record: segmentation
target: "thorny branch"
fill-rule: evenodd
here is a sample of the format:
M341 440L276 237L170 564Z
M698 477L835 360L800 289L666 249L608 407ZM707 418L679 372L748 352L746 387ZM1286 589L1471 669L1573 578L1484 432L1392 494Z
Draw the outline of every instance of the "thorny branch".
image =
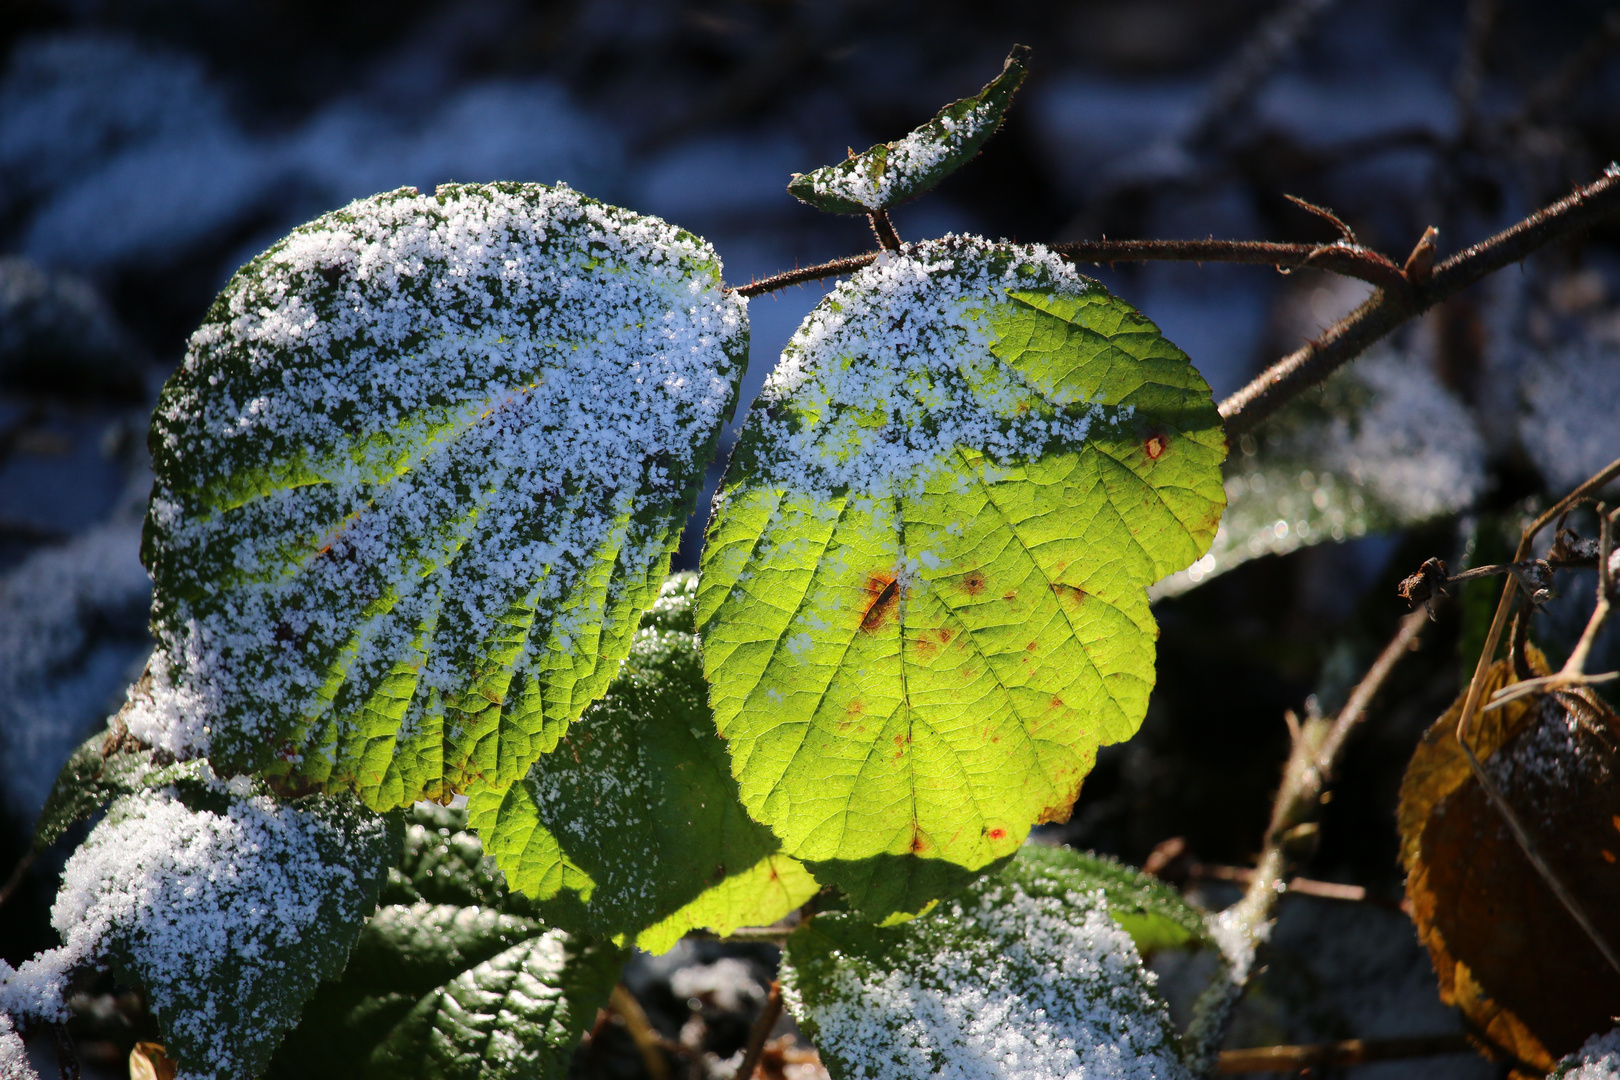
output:
M784 1004L779 980L773 980L762 1012L751 1030L744 1057L733 1080L750 1080L764 1052L769 1035L781 1016Z
M1051 249L1078 262L1101 263L1145 261L1210 261L1257 264L1291 268L1313 268L1331 271L1385 288L1402 289L1407 284L1400 267L1380 253L1345 240L1324 244L1282 243L1207 239L1180 241L1148 240L1111 241L1107 240L1052 244Z
M1427 619L1423 612L1414 612L1403 619L1397 631L1364 676L1334 720L1311 714L1302 725L1289 713L1292 747L1255 870L1241 901L1215 918L1214 930L1225 960L1225 970L1198 998L1185 1040L1188 1065L1196 1075L1206 1075L1217 1069L1219 1047L1224 1038L1233 1008L1248 985L1258 945L1265 939L1279 899L1285 893L1289 867L1300 844L1314 838L1319 806L1352 730L1364 718L1372 700L1398 662L1414 645Z
M1458 722L1456 738L1478 783L1500 815L1529 861L1571 915L1614 968L1620 971L1620 958L1586 913L1583 906L1540 855L1537 846L1517 814L1508 803L1473 751L1470 742L1474 722L1479 713L1485 679L1495 655L1515 597L1515 584L1511 581L1505 585L1468 689ZM1513 562L1523 562L1528 556L1535 537L1544 527L1599 490L1620 475L1620 459L1616 459L1578 487L1524 529ZM1600 590L1604 579L1604 569L1600 566ZM1607 179L1619 175L1612 168Z

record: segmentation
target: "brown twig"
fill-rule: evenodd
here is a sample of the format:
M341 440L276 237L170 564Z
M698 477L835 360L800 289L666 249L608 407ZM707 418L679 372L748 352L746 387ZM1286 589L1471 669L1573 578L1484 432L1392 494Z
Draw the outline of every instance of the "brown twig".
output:
M1296 876L1286 882L1284 890L1287 894L1339 901L1361 903L1370 903L1399 910L1402 906L1398 901L1371 896L1363 886L1329 882ZM1194 863L1188 870L1188 879L1192 881L1208 880L1228 882L1245 886L1252 882L1255 872L1252 868L1219 864Z
M669 1080L669 1069L661 1049L662 1039L652 1027L645 1012L639 1003L623 984L619 982L610 993L609 1008L623 1018L627 1032L636 1046L651 1077L655 1080Z
M880 252L871 252L781 273L764 279L756 279L747 285L735 287L733 291L742 296L752 297L817 280L849 273L869 265L878 258Z
M1284 1045L1221 1051L1215 1071L1221 1074L1257 1072L1296 1072L1306 1069L1349 1066L1373 1062L1450 1054L1473 1053L1474 1049L1463 1034L1437 1034L1433 1035L1361 1040L1355 1039L1317 1045Z
M0 908L5 904L20 886L38 853L31 848L21 856L3 886L0 886Z
M1307 345L1284 358L1221 403L1220 408L1229 442L1252 428L1307 387L1315 385L1401 325L1499 269L1523 259L1548 244L1620 209L1620 169L1612 165L1601 178L1490 238L1435 265L1424 284L1408 282L1408 288L1378 288L1361 306Z
M783 999L779 980L773 980L764 1006L750 1033L744 1058L737 1071L734 1080L751 1080L763 1053L770 1033L782 1015Z
M1259 857L1243 898L1216 918L1215 931L1226 968L1198 998L1184 1041L1189 1068L1198 1076L1214 1071L1232 1011L1246 988L1252 972L1256 949L1265 937L1293 860L1290 849L1314 836L1321 801L1352 730L1362 721L1373 699L1399 660L1413 647L1427 619L1421 610L1403 617L1398 630L1363 676L1334 720L1311 714L1302 725L1289 714L1292 747Z
M901 242L886 211L882 209L870 211L868 216L871 226L881 248L888 251L898 251L901 246Z
M1075 261L1094 263L1156 261L1226 262L1320 269L1356 278L1384 288L1405 289L1407 283L1400 268L1379 252L1345 241L1325 244L1278 243L1262 241L1206 240L1139 240L1075 241L1050 245L1052 250Z

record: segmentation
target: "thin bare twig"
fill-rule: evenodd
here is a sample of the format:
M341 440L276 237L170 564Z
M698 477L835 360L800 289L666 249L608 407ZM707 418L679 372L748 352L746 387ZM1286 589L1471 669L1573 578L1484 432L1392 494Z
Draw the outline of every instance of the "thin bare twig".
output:
M747 285L735 287L733 291L745 297L752 297L817 280L849 273L869 265L879 257L879 251L848 257L812 266L785 272L751 282Z
M888 251L898 251L901 246L901 242L886 211L879 209L870 212L868 216L871 226L881 248Z
M661 1049L662 1039L654 1029L640 1004L623 984L619 983L611 991L608 1004L610 1009L624 1019L627 1032L636 1046L651 1077L655 1080L669 1080L669 1069Z
M18 861L3 886L0 886L0 908L4 905L17 890L20 886L38 853L30 847Z
M1402 324L1503 267L1520 260L1547 245L1620 209L1620 167L1611 166L1601 178L1490 238L1435 265L1424 284L1408 282L1408 289L1378 288L1360 307L1308 344L1284 358L1221 403L1220 408L1229 442L1252 428L1307 387L1315 385Z
M733 1080L751 1080L764 1051L770 1033L780 1018L783 1008L783 999L779 980L773 980L765 1004L751 1031L744 1058Z
M1484 768L1470 745L1474 722L1479 713L1486 675L1494 658L1515 597L1515 584L1511 581L1505 585L1467 692L1456 730L1456 738L1478 783L1502 818L1527 859L1577 923L1616 970L1620 972L1620 957L1585 911L1584 907L1540 855L1538 847L1521 820ZM1567 495L1523 530L1514 561L1521 562L1528 556L1535 537L1543 528L1620 475L1620 459L1616 459Z
M1206 240L1141 240L1074 241L1049 245L1059 254L1076 261L1094 263L1161 261L1228 262L1320 269L1363 280L1383 288L1406 289L1406 280L1400 268L1379 252L1345 241L1323 244L1278 243L1262 241Z
M1214 930L1226 968L1198 998L1184 1042L1188 1065L1196 1075L1206 1075L1217 1068L1219 1047L1225 1036L1232 1010L1248 985L1258 945L1266 938L1279 899L1283 895L1291 861L1290 847L1314 834L1322 795L1330 782L1351 731L1363 720L1373 699L1401 658L1412 649L1428 617L1421 611L1408 614L1333 721L1311 714L1302 725L1291 719L1292 747L1259 858L1242 900L1216 917Z
M1373 1062L1475 1052L1463 1034L1437 1034L1383 1039L1355 1039L1317 1045L1285 1045L1221 1051L1215 1071L1221 1074L1257 1072L1298 1072L1305 1069L1349 1066Z

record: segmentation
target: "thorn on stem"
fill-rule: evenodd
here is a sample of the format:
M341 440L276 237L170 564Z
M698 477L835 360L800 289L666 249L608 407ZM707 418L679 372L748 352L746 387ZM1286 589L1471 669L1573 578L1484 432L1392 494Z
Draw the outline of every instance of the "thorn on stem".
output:
M1435 226L1428 226L1403 265L1403 274L1412 285L1419 286L1426 285L1432 275L1437 250L1436 241L1440 232Z

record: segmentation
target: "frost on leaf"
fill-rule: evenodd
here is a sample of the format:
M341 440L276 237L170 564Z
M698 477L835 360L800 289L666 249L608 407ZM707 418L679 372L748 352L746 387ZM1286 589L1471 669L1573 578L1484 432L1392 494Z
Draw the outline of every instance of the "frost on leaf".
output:
M1153 587L1153 598L1176 595L1257 557L1419 524L1469 506L1485 488L1485 443L1466 405L1447 390L1426 366L1410 357L1385 350L1375 352L1331 377L1320 392L1297 398L1235 446L1226 466L1227 509L1210 550L1193 565Z
M1166 948L1199 948L1214 944L1203 912L1189 904L1177 890L1157 879L1104 856L1058 847L1043 847L1030 844L1021 849L1015 862L1002 872L1004 876L1034 876L1054 886L1061 885L1072 892L1089 893L1100 889L1110 914L1144 955Z
M178 782L205 783L211 775L205 761L165 762L161 754L130 739L115 717L114 724L82 743L66 761L42 806L33 841L35 851L44 851L75 823L89 819L120 795L165 787Z
M394 845L384 821L345 798L320 797L284 804L237 781L123 795L67 863L51 919L66 943L11 970L0 964L0 1009L48 1019L65 1019L64 987L69 973L110 958L121 976L142 986L162 1031L164 1045L188 1077L257 1076L322 977L336 976L377 898Z
M1620 1027L1600 1035L1594 1035L1576 1052L1561 1060L1547 1080L1620 1080Z
M548 927L535 918L532 903L509 892L456 811L423 806L409 812L404 855L382 892L383 906L363 929L340 979L323 983L269 1066L266 1080L352 1080L370 1078L563 1078L576 1044L619 977L625 955L619 948Z
M405 189L363 200L302 226L239 272L220 296L160 400L151 435L156 477L142 555L155 579L153 681L127 719L138 738L183 755L207 752L221 773L271 769L326 788L351 788L378 810L517 780L606 686L664 575L745 367L746 302L721 290L719 261L706 243L663 222L591 201L564 187L446 185L430 198Z
M712 705L746 804L821 881L842 885L867 912L913 911L1018 848L1033 822L1065 818L1099 745L1130 738L1141 722L1153 682L1156 632L1145 587L1195 561L1209 546L1223 505L1221 424L1202 377L1150 321L1044 249L949 237L884 258L832 292L803 322L750 416L718 495L708 531L697 609Z
M928 914L893 928L878 928L847 914L821 913L791 936L783 960L784 994L794 1015L813 1040L834 1080L1071 1080L1171 1080L1185 1077L1170 1019L1130 938L1110 917L1104 890L1076 891L1070 876L1026 854Z
M20 1035L16 1033L11 1017L0 1010L0 1080L39 1080L37 1071L33 1068L29 1060L26 1048Z
M524 779L504 792L478 792L469 799L469 817L513 887L534 899L543 918L552 925L616 939L654 953L666 951L688 930L701 926L724 934L741 925L767 925L805 902L818 886L798 862L779 853L777 839L747 816L729 769L725 746L714 729L693 621L694 574L679 574L667 581L636 635L629 657L604 698L590 706L553 753L542 758Z
M787 190L797 199L826 212L860 215L894 206L925 193L974 156L997 129L1025 75L1029 48L1016 45L1005 61L1003 72L974 96L947 105L935 117L899 141L875 145L862 154L852 154L846 161L805 174L794 174Z
M1544 1072L1595 1033L1608 1030L1620 1008L1620 979L1527 858L1474 776L1454 735L1464 700L1460 696L1419 743L1402 782L1399 823L1412 918L1436 968L1441 1000L1460 1009L1476 1042L1494 1057L1522 1063ZM1501 793L1529 831L1539 853L1611 943L1620 937L1620 756L1620 719L1587 687L1521 700L1481 714L1470 744ZM1505 659L1490 668L1482 699L1517 680ZM1527 649L1530 673L1547 674L1541 654Z

